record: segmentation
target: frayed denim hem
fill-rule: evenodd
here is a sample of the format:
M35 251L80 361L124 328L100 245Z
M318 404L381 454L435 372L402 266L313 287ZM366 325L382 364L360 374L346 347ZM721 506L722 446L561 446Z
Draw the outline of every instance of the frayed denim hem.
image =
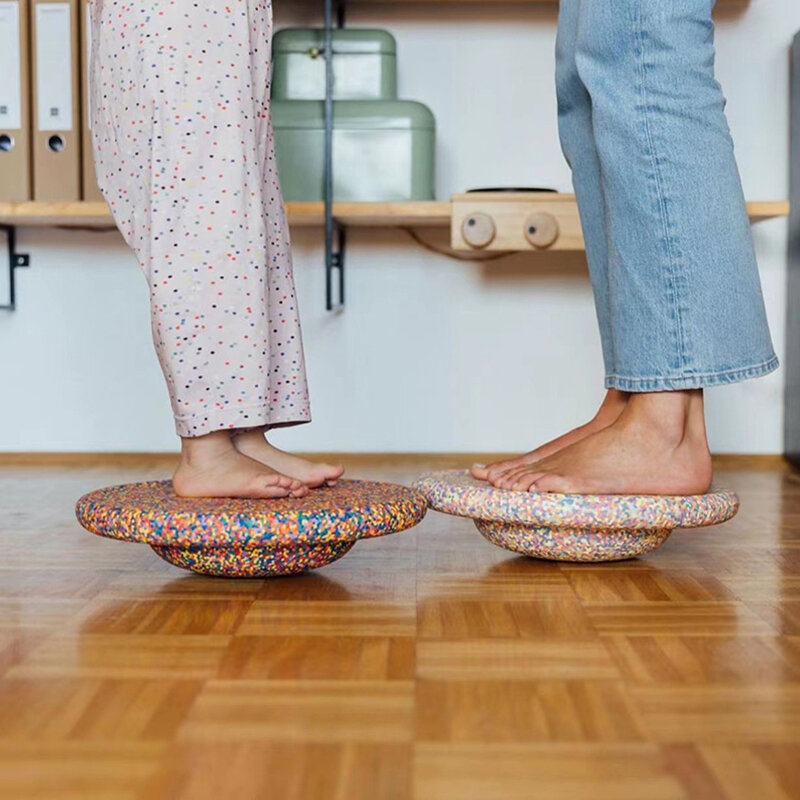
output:
M777 356L773 355L770 359L760 364L748 367L709 373L701 373L675 377L628 378L623 376L611 375L607 376L605 382L605 388L636 393L698 389L734 383L761 377L776 370L780 364Z

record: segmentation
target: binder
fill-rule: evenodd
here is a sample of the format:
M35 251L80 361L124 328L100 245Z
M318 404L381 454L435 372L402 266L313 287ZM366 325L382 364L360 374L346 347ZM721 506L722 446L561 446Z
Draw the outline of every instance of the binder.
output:
M91 0L81 0L82 4L80 17L81 23L81 44L82 58L81 71L82 93L82 133L81 152L82 174L82 199L86 201L99 202L104 200L97 183L91 135L90 104L90 77L92 46Z
M78 201L81 195L80 146L81 137L79 77L78 0L32 0L31 6L33 113L33 199L37 201Z
M0 202L23 202L31 199L30 143L30 112L28 66L28 0L0 0Z

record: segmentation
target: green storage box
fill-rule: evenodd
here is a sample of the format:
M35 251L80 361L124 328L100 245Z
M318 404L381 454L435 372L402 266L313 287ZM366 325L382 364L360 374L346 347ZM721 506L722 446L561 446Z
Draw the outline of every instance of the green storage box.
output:
M334 99L395 99L397 95L396 41L388 31L369 29L342 29L333 32ZM286 28L276 33L273 42L273 68L272 97L276 100L322 100L325 96L326 61L322 54L324 46L324 30L309 28Z
M339 101L334 104L334 199L340 201L396 202L434 199L435 121L432 112L423 104L410 101ZM317 101L276 101L271 105L279 174L285 201L319 201L324 199L324 103Z

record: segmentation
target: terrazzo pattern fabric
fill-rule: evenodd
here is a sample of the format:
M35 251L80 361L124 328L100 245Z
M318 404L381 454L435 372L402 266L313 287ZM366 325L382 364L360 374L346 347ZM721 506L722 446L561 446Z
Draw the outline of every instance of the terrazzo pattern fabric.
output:
M179 0L94 0L90 107L97 180L126 242L134 251L149 282L153 339L170 394L178 435L192 437L223 429L296 424L311 419L287 225L277 172L269 107L272 7L266 0L189 1Z
M422 494L402 486L358 481L340 481L336 487L315 490L300 499L255 500L222 498L186 499L175 496L170 480L109 487L89 493L79 500L76 507L76 517L84 528L100 536L149 544L162 557L176 565L206 574L241 576L288 574L321 566L343 556L358 539L379 537L411 528L424 518L428 504Z
M724 522L736 515L739 505L738 497L732 492L718 491L703 495L682 497L668 496L568 495L508 491L495 488L460 470L425 474L413 486L428 498L431 508L445 513L471 518L484 536L498 546L540 558L574 561L604 561L628 558L651 551L661 545L676 527L695 528Z

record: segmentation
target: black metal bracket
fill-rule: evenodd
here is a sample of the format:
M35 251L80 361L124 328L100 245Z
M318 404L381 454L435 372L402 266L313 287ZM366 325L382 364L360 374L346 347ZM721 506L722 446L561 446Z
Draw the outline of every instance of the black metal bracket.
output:
M346 232L341 223L333 218L334 193L333 178L334 76L333 61L333 35L334 27L343 28L345 21L345 0L324 0L324 55L326 62L326 88L324 106L324 122L325 126L324 147L325 258L326 274L326 307L327 311L340 310L344 307L345 295L345 272ZM337 297L333 297L336 286Z
M12 225L0 225L0 228L5 232L7 244L9 287L8 291L9 303L0 305L0 310L14 311L16 308L16 269L30 267L30 255L26 253L21 253L17 251L16 242L16 227Z

